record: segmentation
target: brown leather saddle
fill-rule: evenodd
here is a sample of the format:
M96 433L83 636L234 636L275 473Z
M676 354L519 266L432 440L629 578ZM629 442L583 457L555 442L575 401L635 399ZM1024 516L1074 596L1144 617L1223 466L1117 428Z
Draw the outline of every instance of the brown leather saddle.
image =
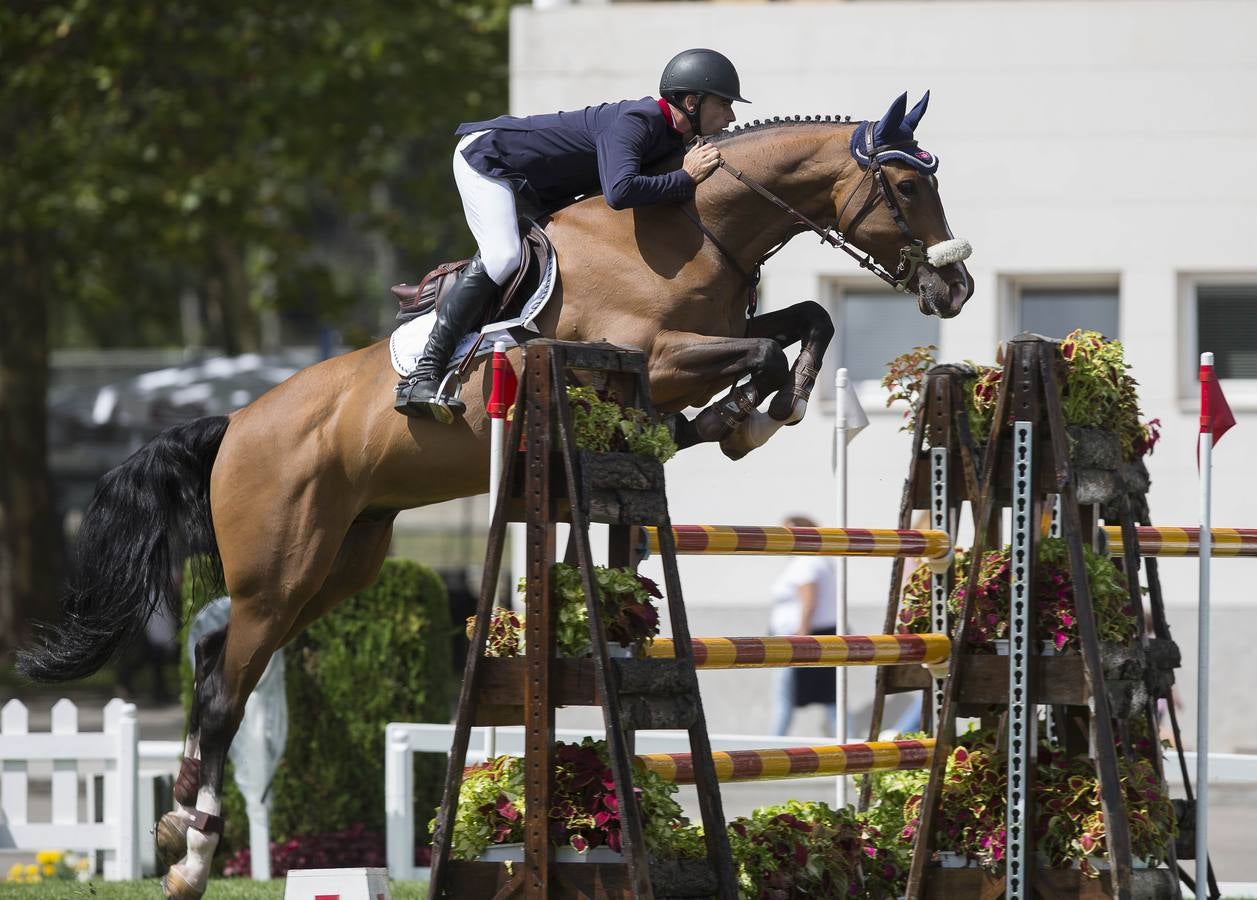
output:
M528 219L521 219L520 223L524 249L524 261L505 288L498 303L486 310L481 325L501 320L520 310L536 289L553 249L551 242L541 225ZM396 319L400 326L439 307L444 297L455 283L461 271L471 259L443 263L431 271L417 284L401 283L390 288L400 303Z

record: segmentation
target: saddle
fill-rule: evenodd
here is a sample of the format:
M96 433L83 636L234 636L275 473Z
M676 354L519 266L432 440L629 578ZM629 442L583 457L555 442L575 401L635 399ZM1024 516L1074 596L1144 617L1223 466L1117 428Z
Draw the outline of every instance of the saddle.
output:
M522 263L504 289L499 303L485 311L485 316L480 325L506 318L531 295L538 285L541 274L552 251L552 245L542 226L530 219L522 218L520 224L524 258ZM416 284L401 283L392 287L391 291L398 300L399 308L396 319L400 326L439 307L444 297L455 283L460 271L470 263L470 259L441 263Z

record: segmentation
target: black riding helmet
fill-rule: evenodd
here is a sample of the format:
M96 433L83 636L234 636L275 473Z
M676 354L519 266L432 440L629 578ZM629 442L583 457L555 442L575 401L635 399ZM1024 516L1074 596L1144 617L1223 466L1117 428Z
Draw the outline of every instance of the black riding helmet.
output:
M714 94L729 100L750 103L740 95L740 84L737 72L730 60L719 52L708 49L689 49L674 56L664 69L660 82L660 95L685 113L696 135L701 135L699 117L703 98L709 94ZM684 108L683 97L689 94L698 95L698 102L695 112L691 113Z

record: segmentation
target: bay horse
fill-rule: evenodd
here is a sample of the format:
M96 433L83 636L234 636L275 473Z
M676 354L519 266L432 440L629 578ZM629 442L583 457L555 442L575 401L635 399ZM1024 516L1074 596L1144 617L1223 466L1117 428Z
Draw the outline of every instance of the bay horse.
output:
M160 605L180 615L176 578L183 558L205 553L218 562L232 602L228 627L204 638L196 648L194 697L174 808L157 823L157 848L170 867L162 884L166 897L188 900L204 894L221 828L221 789L226 752L242 718L244 706L272 654L338 602L372 583L384 559L397 511L485 492L488 479L487 367L482 360L465 380L466 416L452 425L402 417L392 410L394 374L387 341L306 368L231 416L208 417L168 429L101 479L77 540L78 570L63 600L64 619L38 648L19 655L19 670L38 681L82 678L104 665ZM559 284L540 321L542 334L572 341L606 341L646 352L654 404L672 417L680 447L712 439L734 458L761 443L773 429L800 419L833 328L823 307L811 301L747 319L749 281L766 254L815 223L836 244L835 227L916 296L922 313L955 316L973 291L962 261L936 259L921 250L954 245L933 176L888 154L859 161L851 138L862 122L814 119L755 123L716 138L727 169L702 182L693 203L612 211L601 197L589 197L555 214L547 226L560 262ZM910 136L925 103L906 113L905 94L872 129L881 138ZM802 347L792 369L782 350L797 341ZM901 250L917 249L916 266L900 267ZM691 421L680 414L687 407L705 408ZM776 392L766 414L755 408Z

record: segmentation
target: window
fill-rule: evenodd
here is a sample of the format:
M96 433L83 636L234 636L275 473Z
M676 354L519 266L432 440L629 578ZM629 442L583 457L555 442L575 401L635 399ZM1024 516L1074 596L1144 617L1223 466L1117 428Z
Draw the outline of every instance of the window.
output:
M1038 285L1013 282L1009 293L1009 309L1005 320L1008 324L1003 335L1006 339L1027 331L1059 339L1079 328L1100 332L1110 339L1119 339L1119 293L1116 285Z
M1197 327L1196 354L1208 351L1214 353L1216 374L1221 379L1257 379L1257 278L1250 284L1197 284L1196 289L1196 305Z
M1183 278L1181 330L1180 396L1195 399L1198 390L1197 377L1200 352L1214 353L1215 371L1223 383L1232 406L1251 409L1257 405L1257 274L1239 276L1192 276Z
M939 343L940 327L938 317L921 315L914 296L861 284L849 286L833 281L830 292L830 306L837 332L827 355L817 391L820 397L832 402L834 392L833 383L837 368L845 366L867 409L881 408L884 397L879 386L889 361L914 347Z

